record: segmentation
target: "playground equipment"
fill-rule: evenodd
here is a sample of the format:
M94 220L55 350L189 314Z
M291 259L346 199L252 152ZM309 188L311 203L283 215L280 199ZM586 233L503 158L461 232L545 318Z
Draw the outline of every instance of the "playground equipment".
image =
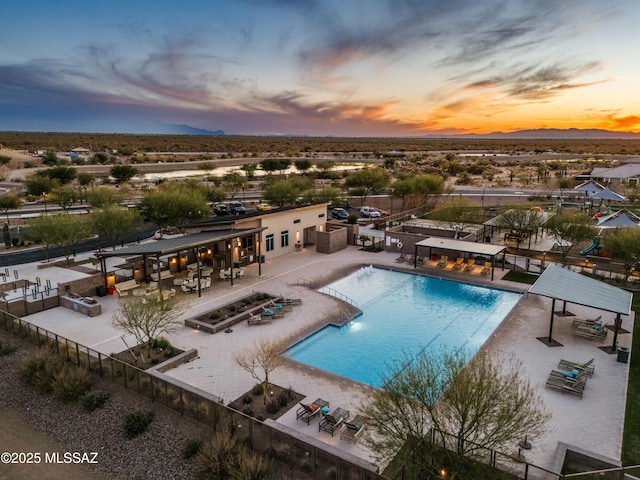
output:
M593 243L588 247L580 251L581 256L582 255L586 255L591 253L595 250L599 249L600 247L600 237L596 235L593 239Z

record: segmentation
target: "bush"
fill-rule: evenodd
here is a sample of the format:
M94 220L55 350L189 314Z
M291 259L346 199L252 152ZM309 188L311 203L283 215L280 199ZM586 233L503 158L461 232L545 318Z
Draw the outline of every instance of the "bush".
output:
M154 348L165 350L173 347L167 339L163 337L158 337L160 338L155 339L152 344L153 348Z
M209 317L212 320L216 320L220 318L220 313L216 311L210 314Z
M11 345L4 343L0 342L0 356L4 356L13 353L17 348L17 346Z
M198 438L194 438L187 441L183 449L182 453L185 460L187 460L193 457L198 454L201 450L203 445L203 441Z
M49 393L52 389L52 383L54 376L64 368L64 361L60 356L45 348L41 348L33 357L24 360L20 369L20 375L22 379L37 389L40 393Z
M244 404L248 404L252 403L253 399L252 397L248 395L244 395L242 399L242 400Z
M263 395L263 385L262 383L258 383L253 387L252 392L254 396L258 396Z
M141 410L134 410L126 415L125 420L125 432L128 438L131 439L144 432L145 432L153 420L154 416L153 412Z
M268 413L277 413L280 409L281 406L278 400L273 398L270 398L267 402L265 407Z
M290 398L286 391L282 391L278 394L277 401L279 407L285 407L289 404Z
M102 407L106 402L109 397L108 393L100 390L90 389L83 394L81 401L83 406L86 411L93 411L97 409Z
M92 379L87 370L78 367L74 365L67 365L62 370L55 374L51 383L52 390L55 397L64 402L72 402L77 400L92 387Z

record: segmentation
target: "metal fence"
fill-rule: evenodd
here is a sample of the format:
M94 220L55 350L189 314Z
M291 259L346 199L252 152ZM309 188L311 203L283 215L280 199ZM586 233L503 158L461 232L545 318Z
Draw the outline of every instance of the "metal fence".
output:
M212 428L213 432L227 427L256 451L269 454L295 471L302 472L316 480L387 480L383 476L311 444L215 401L210 395L191 386L183 387L160 376L140 369L30 323L11 313L0 311L0 327L27 342L51 348L71 362L138 394L156 403Z

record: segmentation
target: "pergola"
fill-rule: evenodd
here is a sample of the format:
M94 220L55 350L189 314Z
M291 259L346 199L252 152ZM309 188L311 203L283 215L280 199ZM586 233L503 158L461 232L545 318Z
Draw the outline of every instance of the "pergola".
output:
M615 352L618 332L621 324L621 315L627 315L631 314L632 294L626 291L556 265L550 265L529 289L529 293L545 296L552 299L552 303L549 333L548 337L539 337L539 340L549 346L562 346L552 338L553 325L556 299L605 311L616 313L613 343L610 349L611 353Z
M143 274L146 279L147 274L146 270L147 258L155 259L159 280L161 269L161 257L189 250L194 251L198 270L201 266L200 257L197 253L201 248L206 248L223 241L228 254L231 271L231 279L233 283L233 250L236 246L233 242L244 237L258 235L256 256L258 264L258 274L261 275L261 267L260 234L267 227L255 227L255 228L207 231L185 236L163 239L146 243L129 246L118 250L97 252L96 256L100 261L101 271L105 276L105 284L107 284L107 277L106 258L113 257L119 257L142 256ZM200 284L197 292L201 294ZM162 282L157 282L160 289Z
M494 277L495 257L503 252L503 268L504 266L504 253L507 247L486 243L480 243L437 237L431 237L415 243L414 258L414 267L417 266L418 248L428 248L428 256L431 257L433 249L440 250L453 251L486 257L490 258L491 264L491 281Z

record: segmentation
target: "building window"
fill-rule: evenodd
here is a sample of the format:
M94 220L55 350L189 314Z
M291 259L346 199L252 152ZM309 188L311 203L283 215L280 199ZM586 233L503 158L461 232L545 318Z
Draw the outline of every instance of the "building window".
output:
M281 234L281 247L283 248L288 246L289 244L289 235L288 231L282 231Z
M274 250L274 235L272 234L267 234L266 237L265 241L266 245L265 247L267 252L269 252Z

